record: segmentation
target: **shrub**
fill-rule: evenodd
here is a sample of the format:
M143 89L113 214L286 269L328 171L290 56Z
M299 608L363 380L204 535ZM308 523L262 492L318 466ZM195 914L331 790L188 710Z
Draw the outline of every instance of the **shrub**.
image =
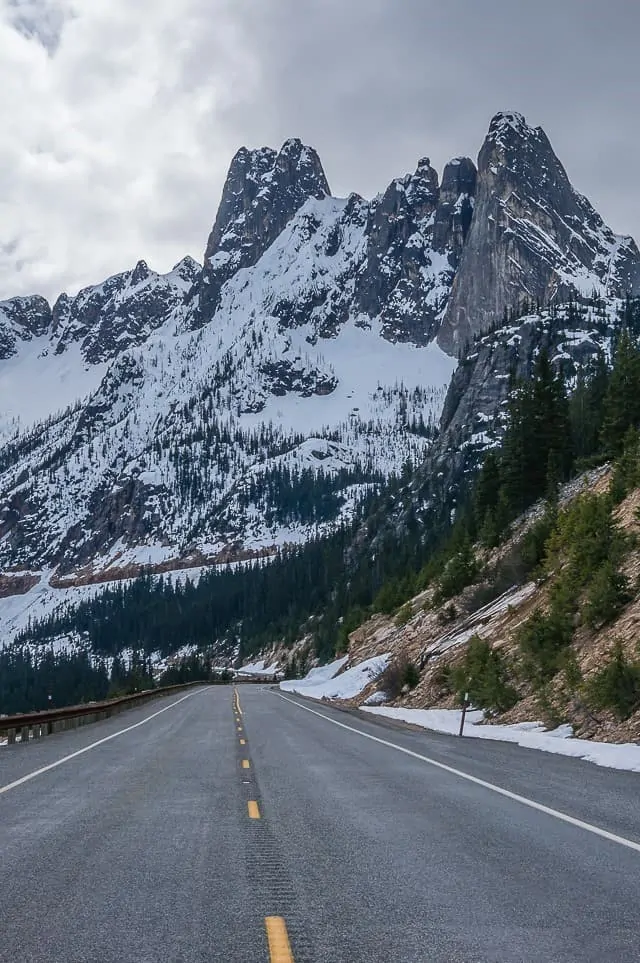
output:
M577 692L581 688L583 681L583 676L574 649L568 651L564 660L563 670L565 676L565 680L568 690L573 693Z
M563 559L567 560L578 587L585 585L597 574L601 566L609 561L617 569L625 553L626 538L614 521L612 513L612 501L608 495L585 494L578 497L570 507L559 516L558 523L548 542L550 556L556 566Z
M405 667L405 683L411 689L415 688L418 684L420 680L420 672L416 665L412 662L408 661Z
M335 655L347 654L349 645L349 635L365 622L367 618L367 614L364 609L356 606L348 610L342 622L339 627L335 647Z
M372 607L374 612L380 612L386 614L392 614L404 600L401 595L398 580L390 580L382 585L373 602Z
M597 708L607 708L612 709L619 719L624 720L640 707L640 663L629 661L625 656L620 642L615 647L611 661L592 677L587 683L587 699Z
M494 711L506 711L518 702L518 693L507 681L508 676L506 664L500 653L492 649L489 643L475 635L470 641L463 661L451 669L451 682L460 699L468 692L471 703L479 708Z
M439 624L446 624L455 620L458 614L456 606L451 602L449 605L439 611L437 615L437 620Z
M444 694L449 695L455 693L455 685L452 676L452 668L448 665L440 665L434 672L432 676L432 682L434 686Z
M399 626L406 625L414 613L410 602L406 602L397 613L395 619L395 623Z
M437 604L458 594L466 587L474 582L478 576L478 566L469 541L465 539L460 549L447 562L440 576L438 586L434 598Z
M625 435L623 452L615 464L610 487L610 495L614 504L619 504L632 489L640 485L640 442L637 431L631 427Z
M615 569L611 562L607 561L603 564L590 583L586 597L585 620L593 629L612 621L629 599L628 580L623 574Z
M542 517L535 521L523 537L520 550L523 564L527 574L535 571L540 568L545 559L547 543L557 523L557 512L554 506L549 506Z
M419 681L420 677L418 668L407 658L402 656L388 664L381 676L379 686L380 690L384 692L388 699L394 699L400 696L404 687L415 688Z
M562 718L554 702L552 694L548 682L539 689L536 700L537 704L537 709L546 728L551 730L557 728L562 722Z
M572 581L566 575L556 583L552 592L551 607L547 615L537 609L519 630L518 643L522 657L525 676L533 683L536 688L540 688L547 682L562 668L566 649L571 643L573 632L573 614L575 610L575 595L572 590Z

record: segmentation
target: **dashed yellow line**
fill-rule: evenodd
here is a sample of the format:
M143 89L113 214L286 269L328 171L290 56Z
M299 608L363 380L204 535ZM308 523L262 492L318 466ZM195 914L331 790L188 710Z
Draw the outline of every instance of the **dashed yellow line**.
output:
M245 759L243 759L242 762L242 768L244 769L248 769L250 768L250 764L249 760Z
M251 819L260 819L261 816L257 801L251 800L248 803L248 814Z
M238 691L236 687L234 690L234 696L233 700L234 706L235 711L240 715L242 715L242 711Z
M289 940L285 920L281 917L274 916L265 918L265 923L269 948L270 958L270 963L294 963L294 960Z

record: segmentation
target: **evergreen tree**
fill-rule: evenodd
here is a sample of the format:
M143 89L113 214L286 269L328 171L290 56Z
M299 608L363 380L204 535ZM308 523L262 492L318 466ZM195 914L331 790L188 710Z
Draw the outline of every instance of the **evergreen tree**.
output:
M618 342L603 406L603 418L601 430L601 442L603 449L608 456L614 458L622 453L625 435L630 427L640 427L640 352L636 343L626 328L622 333Z

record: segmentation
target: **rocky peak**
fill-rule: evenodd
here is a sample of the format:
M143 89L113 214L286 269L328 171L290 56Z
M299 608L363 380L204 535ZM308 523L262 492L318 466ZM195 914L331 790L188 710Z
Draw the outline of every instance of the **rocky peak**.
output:
M72 344L79 342L84 359L91 363L103 362L116 357L128 348L141 343L155 330L171 317L181 321L181 312L186 314L185 303L200 273L199 265L191 258L185 258L168 274L160 275L149 268L145 261L139 261L133 270L112 276L100 284L82 289L75 298L63 293L54 304L52 332L56 339L55 354L61 354Z
M149 279L152 273L144 260L139 260L136 265L130 276L130 285L137 285Z
M279 153L267 147L252 151L243 147L236 154L229 169L216 219L207 245L199 296L199 307L197 323L201 324L212 316L219 303L221 288L239 269L253 266L307 200L312 197L321 199L331 193L317 153L296 138L285 141Z
M17 297L0 302L0 361L16 355L19 341L30 341L47 333L51 325L52 315L49 303L42 296L35 295L23 297Z
M435 333L437 316L446 301L452 278L449 265L434 257L432 239L435 213L439 202L438 176L426 156L419 161L415 173L393 180L384 193L374 200L370 206L366 235L367 240L366 263L357 275L356 302L359 310L371 317L381 318L383 335L388 339L426 343Z
M545 305L583 295L619 296L640 290L640 256L634 244L617 237L601 220L587 199L574 190L543 129L529 126L522 115L514 112L502 112L492 119L487 136L479 154L475 203L451 295L438 337L440 345L449 353L457 353L468 340L501 320L506 310L519 307L524 300Z
M433 232L433 245L435 250L444 253L449 253L452 267L457 267L472 219L477 177L477 171L472 159L465 157L452 159L444 168Z
M182 280L185 284L192 285L196 283L199 278L202 268L195 259L187 255L173 267L171 274Z
M285 141L275 160L275 169L281 177L284 185L295 185L295 189L304 194L305 198L313 196L319 199L330 194L330 190L318 154L314 149L304 145L300 139L294 138Z

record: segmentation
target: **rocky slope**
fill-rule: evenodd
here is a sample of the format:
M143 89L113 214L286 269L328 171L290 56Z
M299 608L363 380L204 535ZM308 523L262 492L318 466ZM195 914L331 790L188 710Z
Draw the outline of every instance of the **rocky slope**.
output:
M545 135L512 113L495 116L476 166L468 157L451 160L440 179L427 158L373 199L332 197L317 153L294 139L280 149L240 150L232 162L202 266L187 257L166 276L154 273L143 263L73 297L62 295L52 308L41 298L22 298L0 303L0 566L22 570L59 567L62 574L190 557L257 551L324 531L347 516L372 490L408 461L419 467L417 487L431 474L446 489L465 468L468 454L492 441L512 363L524 372L544 338L569 356L588 353L592 327L599 327L593 350L607 342L607 317L619 307L618 298L640 286L640 256L632 240L615 236L570 184ZM444 401L459 346L529 300L557 304L569 296L584 303L594 290L602 296L605 320L584 304L577 321L562 308L551 308L490 334L467 352ZM431 456L435 429L443 410L442 437Z
M609 709L592 709L580 690L610 660L618 642L630 660L638 660L637 627L640 620L640 597L637 592L640 558L635 546L639 531L640 489L634 489L615 510L616 521L632 540L623 568L632 588L630 600L612 621L593 630L578 617L572 648L582 680L578 687L561 671L544 691L535 691L519 671L518 632L535 611L547 609L555 577L519 580L516 575L499 587L494 580L502 562L503 578L508 575L508 568L524 535L543 512L543 505L537 505L515 525L511 539L492 553L475 546L486 576L454 598L435 604L431 586L392 616L377 614L350 635L348 665L356 665L375 656L391 652L393 661L410 660L421 670L417 687L393 698L389 704L411 708L451 708L459 704L447 684L447 670L460 664L473 637L485 640L512 666L518 681L519 697L515 707L491 717L502 724L540 719L552 728L562 722L570 722L578 736L609 742L640 741L640 709L622 721ZM570 505L582 492L600 494L608 490L612 475L606 466L570 483L561 494L561 506ZM365 689L352 703L359 706L380 690L380 680Z

